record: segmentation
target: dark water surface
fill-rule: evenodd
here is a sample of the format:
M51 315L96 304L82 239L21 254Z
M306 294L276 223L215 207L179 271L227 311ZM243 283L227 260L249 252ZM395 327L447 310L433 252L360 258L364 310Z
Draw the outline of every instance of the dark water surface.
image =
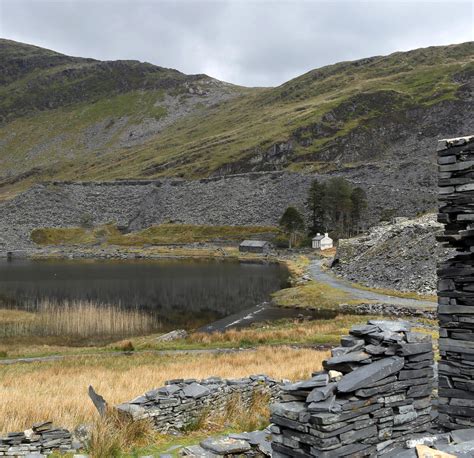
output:
M56 260L52 261L14 260L0 262L0 305L18 308L34 309L37 304L46 299L54 302L84 300L96 303L114 305L125 309L136 308L159 317L162 329L193 328L231 315L269 299L270 294L286 286L288 279L288 270L279 264L242 263L231 261L153 260L100 261L94 260Z

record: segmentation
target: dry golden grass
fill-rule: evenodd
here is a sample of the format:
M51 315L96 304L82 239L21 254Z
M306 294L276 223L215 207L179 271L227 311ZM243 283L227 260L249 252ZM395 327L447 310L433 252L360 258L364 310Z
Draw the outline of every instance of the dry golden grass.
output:
M322 317L312 321L284 320L276 322L257 324L251 327L238 330L232 329L224 332L208 333L191 333L188 338L165 343L157 341L159 334L131 337L127 339L111 343L104 346L104 342L96 341L94 345L92 340L86 340L82 345L75 339L63 337L48 337L28 336L0 339L0 355L6 356L10 358L57 354L79 354L117 350L130 352L133 347L136 351L147 350L245 347L274 344L337 344L342 333L346 333L353 324L364 323L369 319L382 317L344 314L336 314L327 318Z
M292 343L309 344L333 344L338 342L341 335L346 334L353 324L366 323L368 319L377 318L382 318L374 316L350 315L339 314L331 318L300 322L294 321L290 321L279 324L262 325L258 327L239 329L241 330L231 329L225 332L207 333L193 333L187 339L188 342L210 345L215 344L225 344L230 343L234 346L238 346L245 342L251 344Z
M89 447L89 452L92 458L107 458L123 456L123 452L133 447L138 447L154 443L158 438L158 434L153 430L153 426L151 422L146 420L135 421L120 415L116 411L109 409L103 418L97 418L92 425L92 431Z
M5 324L22 323L28 322L35 319L35 314L27 311L12 309L0 309L0 326Z
M248 406L245 405L240 394L234 394L227 402L223 411L217 413L211 410L201 418L199 422L193 429L198 430L218 431L230 426L234 429L242 431L252 431L266 427L268 425L270 416L270 406L271 400L268 392L259 392L255 391Z
M161 386L166 379L181 378L205 378L213 375L225 377L243 377L250 374L263 373L276 378L302 379L308 377L312 371L319 370L329 353L306 349L263 347L257 350L228 354L181 355L161 356L149 354L139 354L127 356L85 357L71 358L60 361L0 366L0 432L23 430L35 421L50 420L61 426L72 428L82 423L90 423L97 415L87 394L87 386L92 385L112 405L128 400L154 387Z

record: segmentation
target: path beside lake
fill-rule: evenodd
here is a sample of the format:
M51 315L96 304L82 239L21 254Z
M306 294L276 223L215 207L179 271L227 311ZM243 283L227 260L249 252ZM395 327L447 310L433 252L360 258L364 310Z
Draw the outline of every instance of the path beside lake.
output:
M397 297L371 291L360 289L352 285L348 282L322 269L323 260L315 260L310 265L308 271L311 278L316 281L321 282L346 293L352 296L352 299L372 301L410 308L435 310L437 307L437 303L425 300L421 300Z

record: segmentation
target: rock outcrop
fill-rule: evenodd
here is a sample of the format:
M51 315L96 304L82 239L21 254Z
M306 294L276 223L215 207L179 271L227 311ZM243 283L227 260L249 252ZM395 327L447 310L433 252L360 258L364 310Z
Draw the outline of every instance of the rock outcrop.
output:
M350 239L339 240L336 258L333 268L334 272L351 281L371 287L395 289L402 291L410 291L426 294L435 294L437 278L436 273L436 266L438 261L446 258L449 254L450 250L438 248L435 237L441 233L442 225L437 222L434 213L413 219L403 218L396 218L390 223L382 223L374 227L366 234Z

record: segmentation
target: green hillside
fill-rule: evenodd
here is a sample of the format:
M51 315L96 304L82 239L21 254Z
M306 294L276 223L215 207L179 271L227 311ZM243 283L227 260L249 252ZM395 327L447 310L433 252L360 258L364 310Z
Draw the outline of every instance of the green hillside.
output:
M336 158L339 166L355 166L354 157L345 157L347 142L356 131L364 135L388 122L410 129L412 122L406 114L411 110L422 110L463 99L474 74L474 43L429 48L336 64L311 71L276 88L244 88L227 84L203 75L188 76L176 71L134 61L105 62L65 56L51 51L6 40L0 40L0 195L6 198L37 181L53 179L78 180L180 176L190 178L243 171L285 169L307 172L333 170Z

